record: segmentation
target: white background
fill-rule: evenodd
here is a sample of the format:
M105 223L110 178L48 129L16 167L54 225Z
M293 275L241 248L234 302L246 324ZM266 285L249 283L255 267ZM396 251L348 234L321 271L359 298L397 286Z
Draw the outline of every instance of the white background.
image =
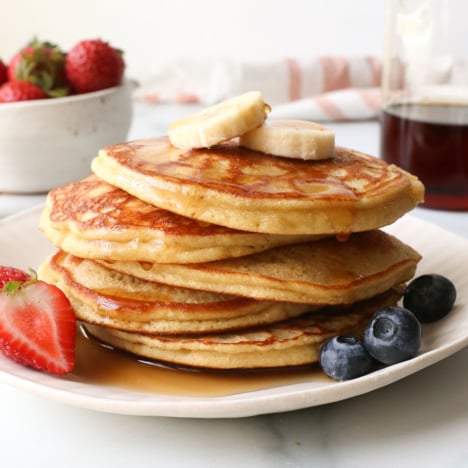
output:
M7 62L12 54L35 35L42 40L49 40L67 49L80 40L99 37L124 50L130 76L137 77L151 73L162 62L174 59L199 58L208 59L267 60L286 57L305 58L325 54L362 55L382 55L385 0L145 0L61 0L0 0L1 21L0 34L0 58Z

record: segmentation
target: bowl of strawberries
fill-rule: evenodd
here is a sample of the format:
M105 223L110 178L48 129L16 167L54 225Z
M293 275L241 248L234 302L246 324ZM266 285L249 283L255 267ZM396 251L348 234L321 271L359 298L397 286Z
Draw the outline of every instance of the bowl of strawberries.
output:
M91 172L90 163L101 147L125 141L132 121L132 93L135 83L125 78L125 63L122 51L99 39L81 41L66 52L54 44L35 40L19 50L8 62L0 60L0 163L3 169L0 173L0 192L19 193L41 193L60 185L81 179Z

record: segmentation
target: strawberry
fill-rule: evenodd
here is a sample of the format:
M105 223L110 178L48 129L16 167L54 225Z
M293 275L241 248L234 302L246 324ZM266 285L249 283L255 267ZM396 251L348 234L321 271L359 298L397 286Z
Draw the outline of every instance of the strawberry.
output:
M11 81L3 84L0 88L0 103L22 101L40 99L47 98L47 96L42 89L26 81Z
M83 40L70 49L66 58L65 70L67 79L76 93L83 93L100 90L119 85L123 78L125 66L121 51L112 47L107 42L97 39L95 40Z
M13 281L23 283L31 279L31 275L22 270L18 269L14 267L4 266L0 266L0 290L8 283Z
M0 350L7 357L23 365L57 374L65 374L73 370L75 361L76 320L69 301L63 292L56 286L34 278L26 282L16 281L6 283L0 291Z
M64 72L65 62L65 53L60 50L57 46L48 42L41 42L35 39L13 56L8 65L8 77L9 81L27 81L39 87L48 95L52 97L64 96L70 93L66 85Z
M3 61L0 58L0 85L7 81L7 68Z

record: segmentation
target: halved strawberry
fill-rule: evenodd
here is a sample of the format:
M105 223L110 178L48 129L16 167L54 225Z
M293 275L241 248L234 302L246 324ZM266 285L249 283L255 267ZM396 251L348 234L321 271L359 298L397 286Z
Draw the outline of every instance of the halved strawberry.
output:
M13 282L6 284L0 292L0 349L4 355L23 365L57 374L65 374L73 370L75 361L76 320L69 301L63 292L56 286L33 278L31 281L20 284Z

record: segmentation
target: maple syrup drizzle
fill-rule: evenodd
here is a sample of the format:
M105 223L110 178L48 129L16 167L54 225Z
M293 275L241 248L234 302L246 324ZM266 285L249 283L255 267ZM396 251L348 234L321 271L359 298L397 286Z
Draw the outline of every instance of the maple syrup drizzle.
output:
M84 331L79 330L77 334L76 363L74 371L67 376L68 380L92 384L119 387L134 391L182 396L201 397L223 396L291 384L326 380L326 376L316 367L298 370L292 369L269 371L227 372L220 372L180 369L168 367L152 362L140 360L132 355L102 344L93 338L86 336Z

